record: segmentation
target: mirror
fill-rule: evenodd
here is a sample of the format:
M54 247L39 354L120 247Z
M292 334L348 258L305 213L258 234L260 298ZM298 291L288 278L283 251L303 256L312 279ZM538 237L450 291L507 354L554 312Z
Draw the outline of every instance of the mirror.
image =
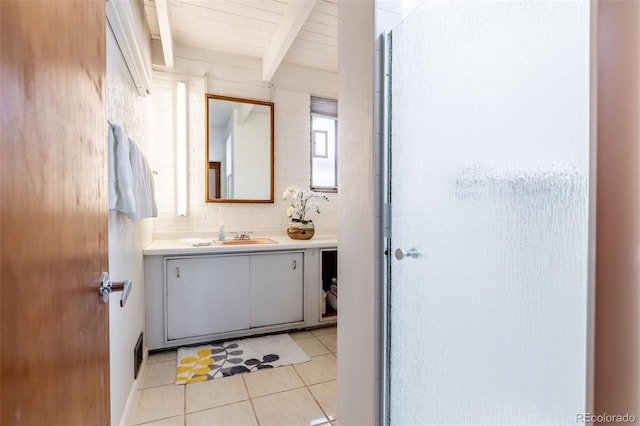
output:
M205 157L206 163L205 202L219 202L274 203L274 106L272 102L260 101L205 94L206 110L206 152Z

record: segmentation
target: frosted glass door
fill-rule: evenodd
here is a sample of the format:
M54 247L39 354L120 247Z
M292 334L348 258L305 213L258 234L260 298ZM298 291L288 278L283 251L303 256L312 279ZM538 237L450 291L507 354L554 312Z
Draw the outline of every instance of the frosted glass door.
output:
M586 1L428 1L391 32L390 91L392 250L401 260L391 256L389 331L389 417L391 425L576 425L576 415L589 410L588 353L589 232L590 70L590 4Z

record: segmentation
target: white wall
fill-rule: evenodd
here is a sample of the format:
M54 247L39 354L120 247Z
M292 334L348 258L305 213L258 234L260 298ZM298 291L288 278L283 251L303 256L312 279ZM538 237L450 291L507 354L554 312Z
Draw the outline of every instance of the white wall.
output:
M143 248L151 242L151 220L145 220L135 223L122 214L110 210L108 223L109 235L109 270L112 281L132 280L132 291L125 307L121 308L119 304L121 293L111 293L109 307L111 416L112 425L119 424L124 413L127 399L134 388L133 353L139 334L144 331L145 323L144 281L143 272ZM148 157L150 152L147 130L149 124L150 98L139 97L111 30L107 26L107 118L114 123L121 125L129 136L133 139Z
M234 111L235 124L234 129L234 197L244 199L263 199L269 192L270 167L264 159L270 157L270 133L271 125L269 113L258 112L255 108L245 119L240 122L238 112Z
M383 120L382 99L383 93L382 47L381 34L399 23L403 15L403 3L399 1L377 1L373 2L338 2L338 23L340 80L339 171L339 190L343 199L349 199L349 205L340 212L338 229L340 238L338 266L342 283L349 283L341 287L340 312L340 325L338 329L338 417L343 424L377 424L382 422L381 370L382 366L381 352L382 342L381 289L383 277L383 251L381 231L383 170L382 153ZM371 348L363 356L362 348Z
M349 201L348 208L341 210L339 217L339 245L338 268L341 282L339 306L340 320L338 331L338 418L343 425L373 425L375 416L375 274L375 238L376 232L374 196L374 98L374 2L338 2L339 73L340 115L338 145L339 149L338 184L340 196Z
M282 191L292 183L309 188L310 158L310 129L309 116L310 94L337 98L337 80L335 74L317 71L304 74L304 69L289 66L277 72L271 84L261 81L261 60L185 47L178 44L175 48L175 64L173 72L158 70L154 71L154 154L159 175L155 181L159 215L154 221L154 234L159 238L184 235L216 237L219 219L224 221L227 232L252 230L256 233L284 232L287 224L286 210L287 202L281 199ZM270 101L275 103L275 204L204 203L205 132L204 112L205 74L207 74L207 93ZM186 217L176 216L175 192L174 119L175 111L175 81L186 81L189 95L188 212ZM329 194L330 202L326 203L321 214L313 217L317 233L335 233L337 228L338 194Z
M224 129L212 127L209 130L210 143L209 152L209 161L224 161L226 155L225 142L225 138Z

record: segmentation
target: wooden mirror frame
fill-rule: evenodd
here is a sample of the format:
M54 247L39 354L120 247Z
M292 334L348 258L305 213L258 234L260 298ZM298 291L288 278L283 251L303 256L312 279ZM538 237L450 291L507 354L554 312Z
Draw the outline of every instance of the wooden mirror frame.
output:
M209 94L205 94L205 202L210 203L274 203L274 109L274 102L263 101ZM244 103L266 106L270 108L270 160L270 194L268 199L239 199L217 198L209 198L209 187L210 189L209 175L210 165L214 163L209 161L209 149L210 145L209 130L209 103L210 99ZM215 184L219 191L220 185L217 181ZM218 170L218 181L220 180L220 174Z

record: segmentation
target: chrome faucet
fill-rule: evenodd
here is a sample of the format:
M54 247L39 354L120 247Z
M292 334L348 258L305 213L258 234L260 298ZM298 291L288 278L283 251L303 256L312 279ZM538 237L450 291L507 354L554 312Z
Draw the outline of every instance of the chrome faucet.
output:
M236 233L234 240L249 240L250 238L249 232L245 232L247 231L244 232Z

